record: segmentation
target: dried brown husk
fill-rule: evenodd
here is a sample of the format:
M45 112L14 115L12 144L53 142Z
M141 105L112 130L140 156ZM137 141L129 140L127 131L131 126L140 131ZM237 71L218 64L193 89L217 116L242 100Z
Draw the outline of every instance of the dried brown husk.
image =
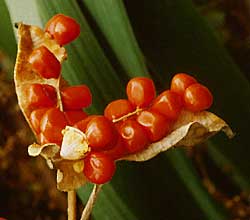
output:
M224 131L226 135L231 139L234 135L232 131L225 121L220 118L214 114L206 111L195 113L187 111L183 111L173 126L172 132L158 142L153 143L143 151L133 154L127 156L121 159L133 161L145 161L150 159L154 157L158 154L162 152L167 150L172 147L184 146L189 147L194 146L205 141L208 138L214 135L220 131Z
M163 139L150 145L143 151L133 154L128 155L120 160L140 161L145 161L151 159L161 152L165 151L172 147L184 146L188 147L196 145L204 141L208 138L214 135L220 131L224 131L229 138L233 137L233 133L229 126L220 118L212 113L206 111L195 113L187 111L183 111L177 121L174 123L172 131ZM62 79L44 79L32 71L30 65L27 61L33 49L43 45L49 48L61 62L67 57L65 49L61 47L46 33L38 27L26 25L20 23L18 28L19 42L17 59L15 69L15 77L16 91L20 107L24 114L29 124L29 115L32 111L28 108L27 97L24 87L32 83L43 83L51 85L57 89L58 97L58 106L62 111L62 105L60 97L60 87L62 83ZM50 168L57 168L57 185L59 190L66 191L74 190L87 182L86 178L82 172L84 165L82 159L91 148L86 148L85 135L78 129L67 126L65 130L64 138L65 142L74 139L74 143L68 143L73 152L67 152L66 158L62 158L63 153L60 154L60 146L52 143L44 145L34 144L29 146L28 151L30 156L36 156L40 155L45 158ZM63 142L66 148L67 143ZM68 153L72 153L69 157Z

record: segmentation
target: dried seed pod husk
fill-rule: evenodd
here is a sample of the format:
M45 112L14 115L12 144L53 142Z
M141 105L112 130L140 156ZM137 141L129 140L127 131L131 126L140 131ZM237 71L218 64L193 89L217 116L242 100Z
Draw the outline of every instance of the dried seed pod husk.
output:
M86 139L86 135L83 132L78 129L74 128L75 127L66 126L66 127L63 131L63 139L61 148L60 152L60 156L64 159L71 160L78 160L85 157L85 156L90 150Z
M81 160L79 161L75 160L69 161L71 160L62 160L58 162L55 162L55 166L57 170L57 188L62 191L71 191L77 189L87 183L87 180L82 171L83 169L83 161ZM82 166L80 165L81 163L82 165Z
M210 112L204 111L195 113L188 111L183 111L176 122L174 123L172 132L171 132L164 138L157 142L153 143L144 150L140 152L126 156L121 160L140 161L145 161L150 159L156 156L156 155L169 149L172 147L184 146L188 147L196 145L203 142L220 131L223 131L231 139L234 135L231 129L226 122L214 114Z

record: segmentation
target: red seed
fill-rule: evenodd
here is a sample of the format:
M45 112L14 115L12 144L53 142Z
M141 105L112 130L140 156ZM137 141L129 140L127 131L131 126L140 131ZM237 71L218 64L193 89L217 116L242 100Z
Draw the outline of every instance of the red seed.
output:
M210 92L208 88L198 83L195 83L188 87L185 91L184 97L185 103L185 107L189 110L194 112L206 110L206 109L210 108L213 102L213 96L211 92Z
M74 40L79 36L80 32L80 25L72 18L68 16L61 14L57 14L48 21L46 25L45 30L51 34L53 38L57 41L58 44L63 45L67 44Z
M128 153L127 151L125 142L123 138L119 135L116 145L111 149L104 151L102 152L105 154L109 156L113 159L115 160L119 159L124 156Z
M80 130L85 133L86 131L87 126L90 121L91 120L98 115L90 115L88 116L84 119L80 121L75 124L74 123L74 127Z
M55 143L60 144L62 141L63 136L62 134L62 130L66 127L67 123L67 121L65 117L63 112L56 108L51 108L44 114L41 120L40 127L41 132L47 140L51 143Z
M165 91L159 95L153 103L152 107L152 110L156 111L162 114L168 118L168 119L175 120L177 119L182 109L183 103L182 99L180 95L172 91L168 90Z
M79 85L77 86L72 86L62 89L61 94L62 101L64 109L67 110L79 110L83 108L87 107L91 104L92 100L92 95L87 85Z
M45 46L40 46L40 47L35 49L31 54L28 60L32 67L32 69L42 77L47 79L52 78L58 78L60 74L61 70L61 65L54 54L48 50Z
M170 121L164 116L158 113L151 110L144 110L146 111L142 111L137 118L137 122L144 127L151 142L154 142L159 140L166 136L169 133L170 129Z
M40 123L42 118L45 113L49 108L40 108L42 109L37 109L31 112L30 117L30 122L33 129L37 134L40 133Z
M42 145L46 144L51 143L41 132L38 136L38 140L41 145ZM60 141L59 143L55 143L59 145L60 145Z
M149 139L148 139L146 130L136 121L131 119L129 119L121 123L119 128L119 132L123 139L124 139L126 146L127 149L129 153L134 153L143 150L149 143Z
M126 90L128 98L128 99L134 106L139 107L148 107L155 97L156 92L155 91L155 87L153 82L151 79L143 77L137 77L132 79L128 82Z
M114 126L112 122L109 121L106 117L102 116L94 116L89 122L86 129L86 133L87 139L89 144L93 150L104 150L111 149L115 145L117 141L118 135Z
M87 116L87 114L83 111L80 110L76 111L66 111L64 112L65 116L66 119L69 125L72 126L78 122L86 118Z
M128 113L133 112L134 108L130 102L128 100L124 99L121 99L113 101L107 105L104 111L104 116L108 118L108 119L112 121L113 120L121 117L128 114Z
M101 152L90 152L84 159L84 171L83 169L84 174L90 182L97 184L103 184L111 180L115 172L116 167L115 164L114 160L113 160L108 156Z
M193 84L197 82L197 80L193 77L185 73L178 73L172 78L171 85L171 90L177 93L182 96L183 96L186 88Z
M26 87L27 98L27 102L30 108L36 108L53 107L56 105L57 101L55 88L49 85L41 84L31 84Z

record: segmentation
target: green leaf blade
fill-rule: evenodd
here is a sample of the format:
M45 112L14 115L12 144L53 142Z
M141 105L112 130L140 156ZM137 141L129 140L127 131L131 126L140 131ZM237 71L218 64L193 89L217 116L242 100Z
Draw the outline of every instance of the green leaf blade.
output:
M95 0L80 1L86 7L96 23L101 30L109 44L112 49L117 57L120 63L123 67L127 75L131 77L138 76L149 76L143 57L136 41L131 27L122 1L120 0L105 0L101 1Z
M156 71L155 78L167 83L176 72L186 72L194 75L212 91L214 95L214 102L212 110L225 119L236 133L236 136L230 141L223 136L217 136L211 139L213 145L223 155L230 160L233 166L240 170L246 182L250 183L249 172L249 161L248 156L250 152L248 137L248 129L250 121L250 110L248 102L245 100L250 100L250 86L248 81L240 71L226 51L217 39L213 31L195 9L190 0L179 0L173 1L161 0L152 4L147 1L142 5L137 2L126 1L126 5L140 45L145 55L146 59L150 61L152 69ZM142 15L137 17L137 11L139 7ZM162 90L164 87L161 83ZM241 115L242 119L238 116Z

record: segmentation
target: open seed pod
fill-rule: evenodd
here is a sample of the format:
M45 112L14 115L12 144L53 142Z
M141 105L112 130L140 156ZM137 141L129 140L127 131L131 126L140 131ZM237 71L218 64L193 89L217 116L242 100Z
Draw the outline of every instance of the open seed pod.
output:
M145 161L150 159L154 157L161 152L165 151L173 147L185 146L188 147L194 146L205 141L205 140L214 135L220 131L224 131L226 135L231 139L234 135L232 131L225 121L220 118L214 114L206 111L195 113L187 111L183 111L174 125L172 132L165 137L161 140L157 142L153 143L147 148L141 152L129 155L123 158L124 160L137 161Z
M18 52L15 67L14 77L17 96L19 105L28 123L36 136L38 135L31 125L29 117L32 111L29 107L28 98L29 95L26 90L27 86L35 83L51 85L55 88L57 95L57 107L62 111L62 103L60 95L60 87L67 84L60 75L57 79L47 79L43 78L38 74L32 70L31 65L28 61L29 57L33 50L41 46L47 47L56 57L61 63L67 58L67 54L65 48L57 44L55 40L52 39L50 35L38 27L19 23L18 26ZM48 166L52 169L54 168L58 170L57 177L58 189L64 191L69 191L79 187L85 183L86 179L81 171L79 172L81 166L78 161L65 159L60 156L60 152L61 146L54 143L52 143L41 145L35 143L29 146L28 150L29 156L36 156L40 155L46 159ZM82 156L89 150L87 145L83 143L81 150Z
M91 150L87 143L86 136L83 132L67 125L63 131L63 140L61 146L51 143L43 145L33 144L29 146L28 151L30 156L36 156L40 155L45 158L50 168L57 168L57 177L58 189L64 191L70 191L79 187L86 183L87 180L83 173L84 164L82 160L87 154ZM37 27L21 24L18 25L18 35L19 39L18 48L18 52L15 69L15 79L16 91L20 107L26 119L31 126L29 116L31 112L28 105L28 95L25 91L25 87L31 83L38 83L51 85L56 88L57 96L57 106L62 111L63 109L60 94L61 85L65 83L60 76L58 79L44 79L34 72L27 60L34 49L44 44L57 58L62 63L67 56L64 48L59 46L47 33ZM145 149L134 154L130 154L118 160L143 161L151 159L161 152L165 151L172 147L185 146L190 147L202 142L220 131L224 131L229 138L233 137L233 133L229 126L221 119L212 113L206 111L195 113L183 110L178 119L174 124L170 133L165 137L159 141L151 144ZM36 133L33 128L34 133Z

